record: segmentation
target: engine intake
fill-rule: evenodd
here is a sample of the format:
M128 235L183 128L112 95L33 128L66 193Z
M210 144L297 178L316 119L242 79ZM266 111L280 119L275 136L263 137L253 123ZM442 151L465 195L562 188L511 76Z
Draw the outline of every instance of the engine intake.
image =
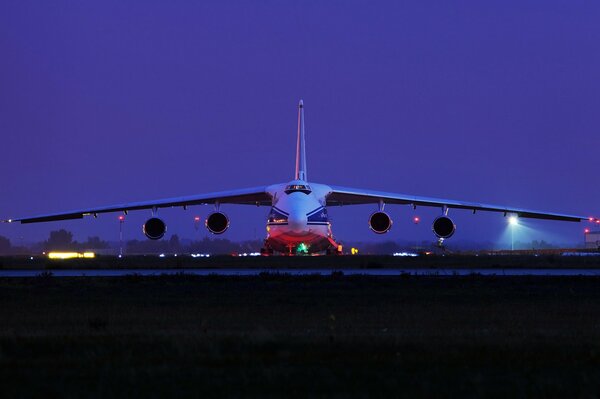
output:
M157 240L161 239L164 235L166 231L166 224L159 218L154 217L149 219L144 223L143 227L143 231L146 237L152 240Z
M434 221L432 227L433 233L439 238L447 239L451 237L454 233L456 229L456 226L453 221L449 217L445 216L438 216Z
M372 213L369 219L369 226L372 231L378 234L384 234L390 230L393 222L388 214L381 211Z
M208 216L205 222L205 225L209 232L213 234L221 234L225 232L228 228L230 223L228 217L224 213L220 212L214 212Z

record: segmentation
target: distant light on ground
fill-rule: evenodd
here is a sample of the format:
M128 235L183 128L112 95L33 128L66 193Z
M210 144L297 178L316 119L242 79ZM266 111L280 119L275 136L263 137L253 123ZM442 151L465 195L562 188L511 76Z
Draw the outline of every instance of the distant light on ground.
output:
M397 252L392 254L394 255L392 256L407 257L416 257L419 255L415 253L401 252Z
M79 252L49 252L48 254L48 258L51 259L63 259L84 258L95 258L95 253L91 252L77 253Z

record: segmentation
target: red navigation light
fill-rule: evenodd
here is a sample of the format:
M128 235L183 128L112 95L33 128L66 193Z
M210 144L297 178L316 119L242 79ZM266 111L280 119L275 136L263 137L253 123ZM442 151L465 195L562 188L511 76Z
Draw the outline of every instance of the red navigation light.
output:
M594 217L590 217L587 219L591 222L593 222L595 218Z
M125 220L125 216L121 215L118 217L118 220L122 222L123 221Z
M590 233L590 229L586 228L585 230L584 228L584 233L586 234Z
M200 221L200 217L199 216L195 216L194 219L195 222L199 222Z
M418 224L420 221L420 217L416 216L413 218L413 222L416 224Z

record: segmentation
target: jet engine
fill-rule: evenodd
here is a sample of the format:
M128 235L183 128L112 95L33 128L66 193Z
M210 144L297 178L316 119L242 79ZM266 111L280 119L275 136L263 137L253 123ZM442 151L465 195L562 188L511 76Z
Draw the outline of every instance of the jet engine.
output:
M383 234L389 231L392 225L392 220L388 214L382 211L372 213L369 219L369 226L372 231L378 234Z
M143 227L143 231L147 238L153 240L157 240L161 239L164 235L166 231L166 224L159 218L154 217L149 219L144 223Z
M453 221L449 217L445 216L438 216L434 221L432 227L433 232L438 238L445 239L450 238L454 233L456 229L456 226Z
M205 225L208 230L209 231L214 234L221 234L225 232L228 228L230 223L228 217L224 213L216 211L218 212L211 213L207 218L205 222Z

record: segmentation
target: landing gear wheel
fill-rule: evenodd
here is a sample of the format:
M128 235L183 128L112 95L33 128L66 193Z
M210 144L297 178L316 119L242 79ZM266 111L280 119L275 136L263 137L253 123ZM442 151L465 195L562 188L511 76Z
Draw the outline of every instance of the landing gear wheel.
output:
M342 255L342 252L340 251L336 248L328 248L326 251L326 255L330 255L337 256Z
M260 248L260 252L261 256L272 256L274 252L272 248L268 246L267 246Z

